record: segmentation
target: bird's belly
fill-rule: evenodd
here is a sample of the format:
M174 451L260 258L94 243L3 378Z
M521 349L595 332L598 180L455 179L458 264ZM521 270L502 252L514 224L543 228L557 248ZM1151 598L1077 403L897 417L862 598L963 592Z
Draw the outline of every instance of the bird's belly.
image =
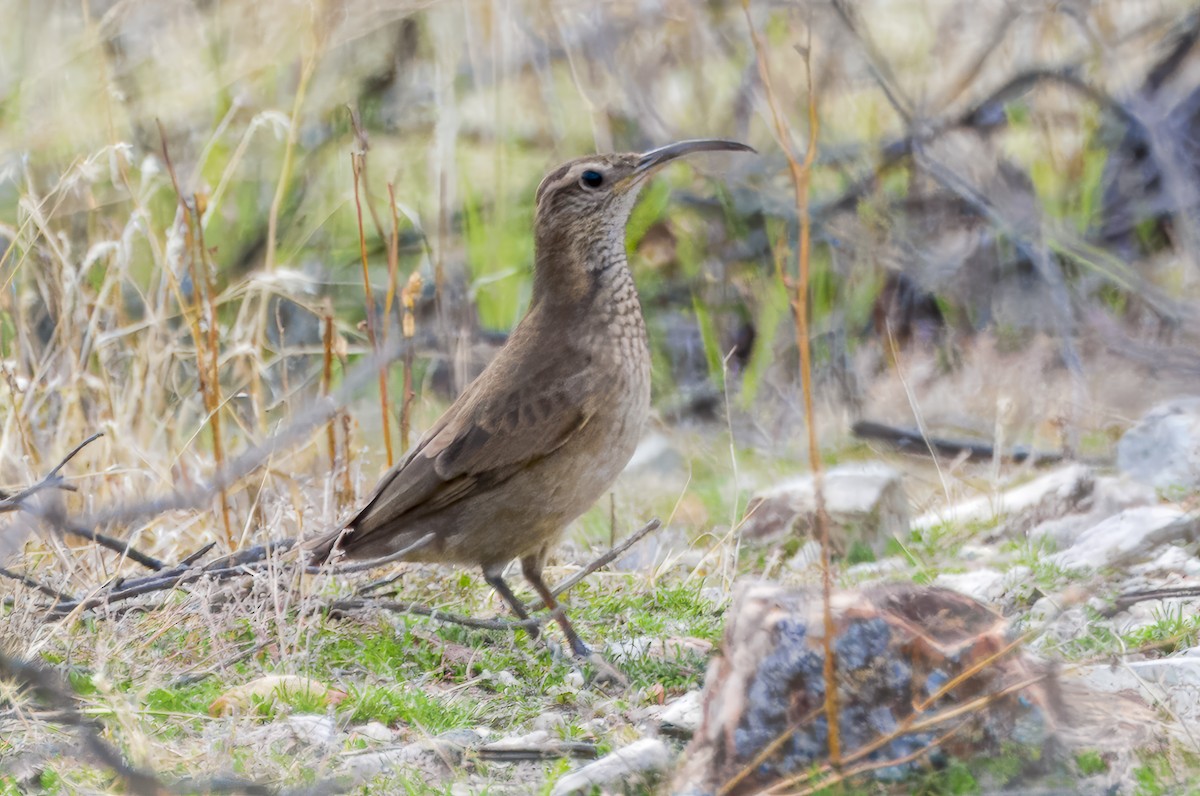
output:
M447 522L435 548L414 556L413 560L448 561L486 566L533 554L557 539L568 524L585 512L611 487L631 457L642 434L649 407L649 391L633 390L593 417L562 446L538 462L513 475L501 489L493 489L473 499L469 511L457 512L456 521Z

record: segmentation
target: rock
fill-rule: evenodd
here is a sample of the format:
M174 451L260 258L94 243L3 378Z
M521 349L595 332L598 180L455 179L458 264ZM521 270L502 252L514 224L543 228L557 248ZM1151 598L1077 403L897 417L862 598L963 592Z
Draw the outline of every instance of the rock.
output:
M385 749L351 753L344 756L344 768L346 773L361 781L393 768L401 767L418 769L430 775L443 774L460 763L466 750L478 746L482 741L482 737L478 732L467 729L448 731L430 739Z
M664 638L648 636L643 636L606 645L606 656L614 663L640 658L664 661L678 661L696 657L707 657L712 650L712 643L704 639L692 637L674 637Z
M898 556L890 556L873 561L855 563L845 569L845 579L852 583L861 583L865 581L892 577L897 573L907 570L910 566L910 562L905 558Z
M1091 470L1084 465L1072 464L1057 469L1029 482L995 495L985 495L931 511L913 520L912 529L923 530L949 523L990 522L1006 516L1010 516L1009 531L1022 531L1049 518L1059 517L1077 510L1080 505L1094 490L1095 480Z
M1123 662L1118 666L1107 665L1082 666L1062 676L1065 683L1079 683L1094 691L1111 694L1130 692L1137 694L1148 703L1165 705L1179 719L1195 728L1200 727L1200 657L1186 655L1149 660Z
M1158 554L1158 548L1168 543L1194 540L1200 525L1200 518L1172 506L1147 506L1120 512L1081 534L1073 546L1050 557L1053 563L1068 569L1087 567L1119 566L1150 559Z
M1157 504L1157 494L1153 488L1125 476L1105 476L1095 478L1092 492L1077 506L1081 511L1043 521L1027 532L1031 540L1048 542L1057 550L1064 550L1072 545L1084 531L1125 509Z
M1159 489L1179 488L1190 489L1200 488L1200 398L1193 397L1174 400L1155 407L1123 435L1117 446L1117 465L1119 470L1144 483Z
M701 691L695 690L687 693L668 704L658 717L660 731L664 734L679 737L690 738L699 725L702 713L701 702Z
M390 742L393 738L393 731L378 721L373 721L354 729L354 733L359 737L372 741L380 743Z
M858 749L912 722L972 703L961 729L941 747L945 753L966 758L997 749L1005 742L1041 743L1053 702L1039 684L984 701L988 696L1044 673L1039 666L1016 653L1004 654L944 694L939 690L960 674L992 657L1011 643L1007 624L999 615L955 591L907 584L893 584L860 590L835 592L832 607L836 635L832 642L837 658L840 727L843 749ZM817 765L827 756L822 601L817 589L788 589L768 581L742 585L732 608L720 654L710 663L701 697L702 719L683 756L685 761L668 792L680 794L712 794L741 772L744 776L729 796L761 792L779 780ZM929 727L893 738L857 762L897 760L924 748L946 728ZM926 759L884 768L877 776L896 778L929 764Z
M1181 576L1191 578L1200 577L1200 559L1178 546L1168 545L1152 560L1131 567L1130 572L1135 575L1148 576L1167 576L1168 582L1159 582L1150 588L1184 585L1173 581Z
M944 573L937 576L934 581L935 586L951 589L985 603L996 602L1003 593L1005 574L992 569L984 568L964 573Z
M289 716L286 720L287 725L297 739L303 743L314 746L327 746L333 743L337 736L337 728L333 720L327 716L322 715L300 714Z
M663 433L653 432L646 435L639 443L624 470L625 475L642 476L648 475L665 476L672 475L681 470L686 471L687 460Z
M1126 636L1142 628L1159 625L1165 617L1190 617L1195 615L1199 603L1194 599L1158 599L1139 601L1111 618L1112 624L1117 633Z
M904 536L908 530L908 505L900 473L879 462L834 467L824 474L824 486L826 507L831 523L830 532L836 546L845 552L856 542L861 542L879 551L884 541L896 535ZM772 540L791 535L799 522L802 532L811 535L815 516L814 480L810 474L792 479L752 495L741 530L743 538L755 540Z
M541 713L534 719L532 724L534 731L542 731L548 734L552 731L556 731L566 726L567 722L566 718L562 713L551 711Z
M550 733L546 730L535 730L526 734L504 738L487 744L488 749L497 751L520 750L543 746L549 743L551 739Z
M551 796L565 796L569 794L586 793L597 787L603 790L608 786L628 783L635 779L645 779L659 774L666 770L670 762L670 756L666 744L657 738L646 738L634 742L565 775L558 780L551 791Z
M423 750L419 749L420 744L409 744L403 746L375 751L355 752L345 757L343 768L344 772L359 781L367 780L385 771L414 762Z

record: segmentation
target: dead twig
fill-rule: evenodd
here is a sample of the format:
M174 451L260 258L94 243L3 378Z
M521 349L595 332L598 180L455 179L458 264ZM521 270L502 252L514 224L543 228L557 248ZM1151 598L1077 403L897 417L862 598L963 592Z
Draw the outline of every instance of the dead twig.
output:
M14 580L20 583L28 588L33 589L53 599L61 601L73 601L75 598L53 589L23 574L14 572L6 568L0 567L0 576Z
M551 619L550 615L540 618L531 618L527 620L489 619L481 619L449 613L420 603L399 601L356 599L343 599L330 602L318 607L326 609L334 616L377 610L423 616L439 621L482 630L501 631L517 629L534 630L539 629Z
M57 489L65 491L76 491L76 487L66 483L60 473L64 466L88 445L103 435L103 432L96 432L77 445L51 470L39 481L11 495L7 495L0 499L0 513L16 511L23 508L26 501L35 494L48 489Z
M578 572L569 577L550 591L555 598L576 585L591 574L607 565L621 556L644 537L661 527L661 521L657 518L653 518L619 544L595 559ZM544 607L544 603L540 598L531 602L528 606L529 610L538 610Z

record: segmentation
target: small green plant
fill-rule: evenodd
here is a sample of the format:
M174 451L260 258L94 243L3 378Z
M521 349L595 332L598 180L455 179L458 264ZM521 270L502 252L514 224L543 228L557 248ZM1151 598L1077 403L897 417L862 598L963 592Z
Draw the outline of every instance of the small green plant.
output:
M1084 776L1094 776L1106 772L1109 768L1108 763L1098 751L1090 750L1078 753L1075 757L1076 766L1080 774Z

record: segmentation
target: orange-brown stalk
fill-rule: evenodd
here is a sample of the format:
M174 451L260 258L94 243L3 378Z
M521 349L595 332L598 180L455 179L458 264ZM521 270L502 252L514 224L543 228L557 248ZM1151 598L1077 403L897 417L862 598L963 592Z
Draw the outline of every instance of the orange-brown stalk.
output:
M219 350L214 350L210 359L205 357L206 346L217 344L215 311L208 321L209 333L207 337L201 330L201 319L205 312L204 293L209 281L207 277L201 279L203 240L196 233L199 226L199 208L195 219L182 193L175 168L169 154L165 130L159 120L158 124L165 165L176 193L179 210L185 225L185 251L189 260L194 300L190 312L184 311L196 351L197 380L210 429L216 466L220 468L223 462L223 450L220 423L221 399L219 393L219 375L217 367L219 360ZM235 545L228 511L227 490L222 485L220 495L226 545L232 551ZM183 296L179 294L178 299L183 310Z
M373 295L370 282L361 199L361 177L366 156L361 153L351 153L351 160L354 183L354 191L364 289L366 304L366 323L368 338L373 355L379 357L382 353L376 328L376 316ZM380 394L382 429L385 445L387 467L392 468L394 456L390 431L390 415L388 407L387 374L387 364L380 360L378 376Z
M816 156L819 125L810 59L811 45L803 51L808 87L809 144L802 162L797 159L791 145L791 129L781 111L772 86L768 62L760 39L751 20L748 0L743 0L742 4L756 56L757 66L772 115L776 136L788 162L794 189L796 210L801 227L797 260L798 278L791 303L795 320L795 335L800 354L801 379L811 468L813 472L817 527L820 540L823 590L825 709L829 731L829 757L837 766L841 757L836 678L836 664L832 642L834 630L831 605L832 579L830 556L829 523L824 501L823 472L813 407L811 349L809 322L809 293L811 233L811 218L809 212L809 193L812 167Z

